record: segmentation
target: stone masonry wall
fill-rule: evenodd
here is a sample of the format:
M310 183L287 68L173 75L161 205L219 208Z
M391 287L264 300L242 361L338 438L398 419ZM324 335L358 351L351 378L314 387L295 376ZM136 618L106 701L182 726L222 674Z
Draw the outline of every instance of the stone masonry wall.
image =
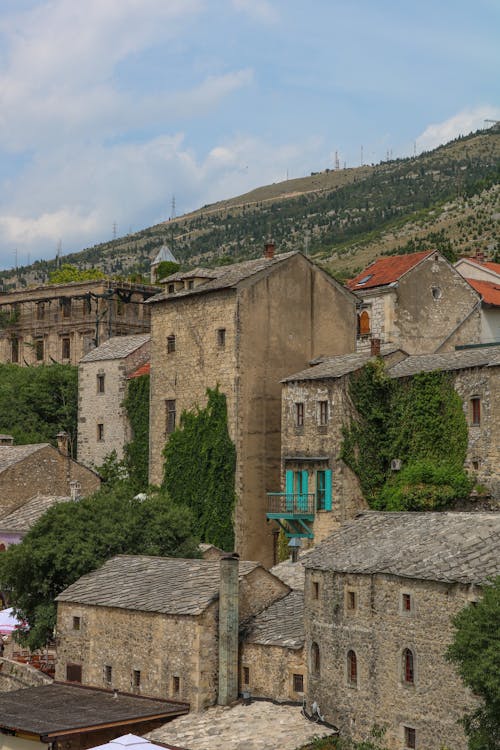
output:
M478 598L479 592L463 585L404 579L393 576L344 574L309 570L306 574L306 644L309 674L308 703L316 700L327 719L356 740L366 739L374 724L388 726L384 742L390 750L404 748L404 726L416 730L416 747L435 750L445 747L466 750L467 744L459 720L465 710L474 705L474 700L444 655L452 636L451 618L471 600ZM403 678L403 651L407 647L414 653L415 684L407 684ZM349 650L353 650L357 658L357 681L352 685L348 679L347 657ZM318 645L320 657L319 672L315 674L311 651L313 642ZM402 593L411 594L411 611L404 611ZM356 607L349 609L348 594L354 592ZM316 599L314 582L319 585Z
M282 598L288 594L290 590L288 586L278 578L270 573L262 567L258 567L248 574L240 578L239 589L239 617L240 621L244 621L261 611L274 602Z
M242 642L241 649L240 691L248 690L253 697L259 697L279 701L294 701L301 702L303 698L303 692L294 691L294 675L302 676L305 691L307 678L304 657L304 649L290 649L277 646L273 646ZM248 682L244 681L248 675Z
M0 692L8 692L30 687L35 687L46 684L52 684L52 678L29 665L10 660L0 656Z

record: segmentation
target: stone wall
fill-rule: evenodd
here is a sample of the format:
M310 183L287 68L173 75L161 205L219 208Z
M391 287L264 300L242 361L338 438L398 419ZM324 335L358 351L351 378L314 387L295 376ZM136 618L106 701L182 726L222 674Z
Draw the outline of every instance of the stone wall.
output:
M240 621L244 621L261 611L277 600L282 598L288 594L290 589L284 582L261 567L257 567L247 575L240 577L239 588L239 617Z
M315 699L327 719L356 740L366 739L375 724L388 726L384 743L391 750L404 747L404 727L416 730L416 747L435 750L445 747L466 750L467 744L459 720L465 709L474 705L474 700L444 655L452 636L451 618L470 601L478 598L481 592L461 585L398 578L394 576L345 574L308 570L306 574L306 644L308 664L308 705ZM403 676L403 651L408 647L414 654L414 684L407 683ZM348 653L351 649L357 656L357 680L350 681L348 671ZM319 646L319 671L314 672L313 643ZM410 594L411 611L404 610L403 594ZM354 596L355 606L351 607L350 591Z
M304 658L304 648L292 649L274 646L243 642L241 648L241 657L240 680L241 691L249 691L252 697L266 698L278 701L291 701L302 702L304 693L294 690L294 675L301 675L305 692L307 680L306 669Z
M29 665L10 660L0 656L0 692L8 692L30 687L35 687L46 684L52 683L52 678Z
M123 403L127 388L127 377L135 370L149 359L149 341L138 348L125 358L85 362L80 363L78 374L78 460L88 466L100 466L108 455L115 449L118 459L122 459L124 455L124 445L132 439L131 429ZM99 391L98 377L104 377L104 392ZM103 424L103 438L99 439L97 424Z

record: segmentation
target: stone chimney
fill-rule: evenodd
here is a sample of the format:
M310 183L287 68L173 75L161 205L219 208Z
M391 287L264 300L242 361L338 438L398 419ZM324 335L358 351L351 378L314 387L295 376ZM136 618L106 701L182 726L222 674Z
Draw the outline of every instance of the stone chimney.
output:
M219 652L218 705L228 705L238 699L238 660L239 638L239 556L235 553L223 555L220 561L219 619Z
M69 456L69 435L66 431L61 431L56 435L57 441L57 447L60 453L65 456Z
M482 263L485 262L485 256L484 252L478 249L476 250L475 259Z
M271 241L265 244L264 249L264 256L266 259L270 259L274 258L275 250L275 243Z
M372 356L376 356L380 355L381 347L381 342L380 338L372 338L370 343L371 345L371 354Z

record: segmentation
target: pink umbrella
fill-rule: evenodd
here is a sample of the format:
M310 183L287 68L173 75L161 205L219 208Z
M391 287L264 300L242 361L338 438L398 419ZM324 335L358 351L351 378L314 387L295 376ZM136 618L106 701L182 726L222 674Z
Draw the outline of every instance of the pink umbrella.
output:
M12 633L13 631L22 626L23 623L14 616L12 607L1 611L0 612L0 635L7 635Z

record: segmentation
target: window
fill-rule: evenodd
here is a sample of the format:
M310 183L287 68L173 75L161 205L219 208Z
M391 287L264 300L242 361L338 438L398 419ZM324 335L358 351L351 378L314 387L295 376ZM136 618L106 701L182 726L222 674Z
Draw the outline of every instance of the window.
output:
M317 600L318 598L319 600L319 582L315 581L313 583L313 598Z
M411 595L408 593L403 593L402 596L402 611L405 612L411 612L412 610L412 602Z
M166 400L166 433L170 434L175 431L176 421L176 400Z
M226 329L224 328L219 328L217 331L217 343L220 348L224 348L225 347L226 339Z
M327 506L327 497L326 474L326 470L318 470L316 473L316 498L317 510L325 510Z
M43 302L38 302L36 305L36 319L39 321L43 320L45 316L45 303Z
M349 685L353 686L357 685L357 656L353 650L349 650L347 654L347 680Z
M101 442L102 441L104 441L104 424L102 423L98 423L97 426L97 440Z
M43 361L44 359L44 339L42 338L38 338L34 340L35 357L37 361Z
M180 677L176 675L174 675L172 679L172 686L173 694L179 694L180 692Z
M81 629L81 618L78 616L73 616L72 622L72 626L73 630L78 631Z
M249 667L245 667L247 666L243 667L243 682L245 685L249 685L250 681L250 674Z
M106 683L111 684L112 682L112 666L108 665L107 664L104 668L104 679Z
M97 393L105 393L105 374L98 374L97 377Z
M301 693L304 692L304 679L302 674L293 674L292 678L293 680L293 691L297 693Z
M63 337L61 341L62 351L62 359L70 359L71 349L70 337Z
M80 664L76 664L68 663L66 666L66 680L69 682L73 682L82 683L82 667Z
M117 316L123 316L124 312L124 301L119 296L116 302L116 312Z
M320 426L327 426L328 422L329 411L328 406L328 401L318 401L318 422Z
M167 353L172 353L176 351L176 338L174 334L170 334L172 335L167 336Z
M168 294L173 294L175 291L175 284L173 283L169 284L168 283L167 291L168 289Z
M355 611L357 608L357 593L353 590L346 590L346 606L347 610L351 611Z
M414 657L413 652L409 649L404 649L403 652L402 658L403 678L403 682L410 685L414 685Z
M408 748L410 750L415 750L416 746L416 730L413 728L405 726L404 729L404 738L405 748Z
M480 459L473 459L472 462L472 468L476 471L478 471L480 467Z
M12 363L18 363L19 361L19 340L16 336L11 339L11 359Z
M83 311L84 315L90 315L92 310L91 299L90 294L89 294L85 296L83 304Z
M320 653L318 644L314 641L311 646L311 673L317 676L320 674Z
M188 289L192 289L194 286L194 280L189 280L188 283Z
M304 427L304 402L299 402L295 404L295 423L296 427Z
M471 400L471 411L472 425L480 425L481 419L481 401L479 397L473 397Z
M61 302L62 312L62 314L63 318L67 318L71 317L71 309L72 303L71 298L63 298Z
M139 688L141 683L141 674L140 670L133 670L132 675L132 686L135 688Z
M370 319L370 314L365 310L360 313L358 320L359 332L359 336L369 336L371 332Z
M437 300L441 299L442 295L442 291L441 288L437 287L432 287L432 293L433 299L437 301Z

